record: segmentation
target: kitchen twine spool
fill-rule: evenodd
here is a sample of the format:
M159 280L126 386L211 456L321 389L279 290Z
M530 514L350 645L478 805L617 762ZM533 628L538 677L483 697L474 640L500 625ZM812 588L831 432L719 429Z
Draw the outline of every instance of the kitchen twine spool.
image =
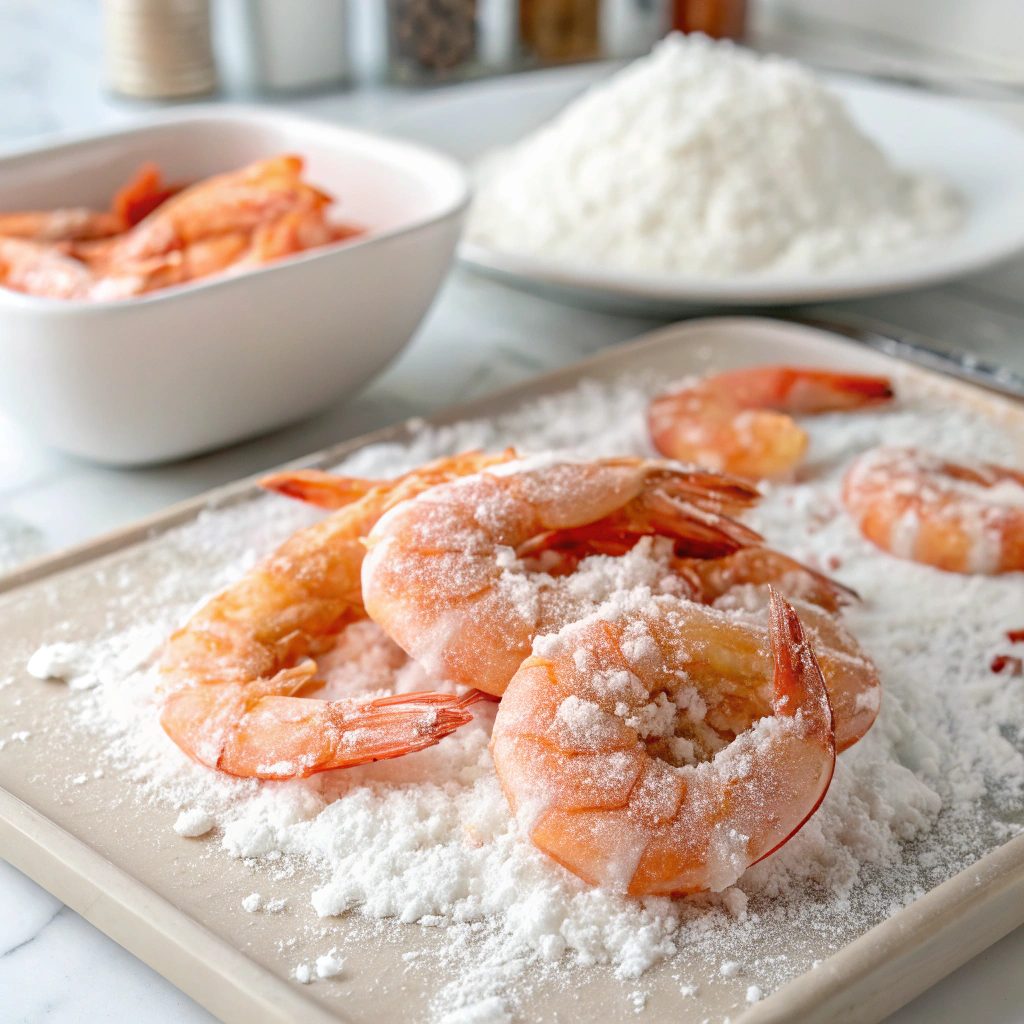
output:
M209 0L103 0L105 42L108 79L113 89L127 96L152 99L181 97L210 93L217 85L211 37Z

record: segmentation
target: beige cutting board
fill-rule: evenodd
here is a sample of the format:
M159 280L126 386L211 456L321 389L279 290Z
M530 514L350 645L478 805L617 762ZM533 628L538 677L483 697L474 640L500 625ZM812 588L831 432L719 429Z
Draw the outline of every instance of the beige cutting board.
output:
M400 955L440 945L436 932L416 925L372 924L356 916L318 921L307 901L314 880L300 875L274 885L274 896L288 896L288 911L275 915L241 913L240 899L260 886L252 868L219 852L216 835L189 841L172 832L173 812L133 799L133 782L114 772L76 787L67 781L96 767L95 742L69 726L71 695L64 686L29 678L24 664L40 643L60 639L90 639L128 624L156 592L143 584L185 566L195 599L210 591L216 551L182 551L173 531L210 506L258 501L260 493L250 479L221 489L109 536L34 563L0 580L0 685L0 718L4 735L27 730L31 737L0 752L0 854L225 1021L383 1022L423 1020L431 996L460 969L455 963L439 971L408 968ZM1017 837L871 930L854 925L839 951L819 937L775 931L764 939L775 954L818 942L823 962L752 1007L745 1002L746 979L721 979L717 964L684 949L679 959L645 974L642 987L648 994L644 1022L682 1022L731 1017L747 1024L789 1021L877 1021L1024 921L1024 836ZM910 376L1019 430L1024 448L1024 410L981 389L918 370L821 330L754 318L718 318L671 327L572 367L437 417L431 422L446 423L507 411L529 398L570 387L583 377L611 379L625 372L655 370L670 378L688 372L768 361L817 364ZM608 969L574 973L575 990L526 971L519 982L524 1020L636 1020L631 983L618 982ZM308 961L335 943L342 947L347 967L341 976L304 987L288 978L294 963ZM303 459L303 465L330 465L370 441L408 438L409 427L402 425ZM679 966L700 983L699 999L680 997Z

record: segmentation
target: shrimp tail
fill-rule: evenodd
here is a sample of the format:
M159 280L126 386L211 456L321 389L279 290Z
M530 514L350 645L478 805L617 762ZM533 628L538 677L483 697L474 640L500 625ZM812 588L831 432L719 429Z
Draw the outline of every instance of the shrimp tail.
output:
M757 485L723 473L707 471L695 466L687 466L685 472L671 471L657 482L654 493L660 493L668 498L680 499L703 510L728 515L733 515L758 503L763 496Z
M337 510L365 497L372 492L399 497L409 497L431 486L480 471L491 465L514 460L518 456L513 448L508 448L500 454L491 455L478 450L470 450L455 456L442 457L421 466L409 473L391 480L376 480L345 476L314 469L302 469L271 474L261 479L258 484L267 490L329 510Z
M887 402L893 398L895 393L889 380L885 377L844 373L800 367L782 366L761 366L723 373L714 382L723 395L729 395L740 407L770 409L791 415L812 415L832 411L852 410Z
M345 735L354 741L346 744L352 748L330 764L318 767L317 771L354 766L397 757L433 746L460 727L471 721L473 716L468 707L486 698L480 691L474 691L462 697L446 693L426 692L394 695L370 701L355 712L346 712L344 718Z
M762 536L740 522L696 503L676 497L659 490L655 490L643 496L644 514L647 526L645 532L669 536L686 545L687 549L701 557L714 557L731 553L745 547L759 545L764 541Z
M800 720L806 737L824 750L831 763L828 770L814 781L819 790L817 797L804 815L784 837L754 863L765 858L788 842L817 810L829 789L834 772L836 753L833 713L822 671L795 610L775 588L771 586L770 623L769 627L775 671L774 680L773 711L776 717Z
M833 399L837 402L841 400L838 396L843 396L849 403L849 408L859 408L888 402L895 397L895 392L888 378L863 375L836 375L832 381Z
M770 585L770 634L775 672L773 706L774 714L781 717L793 717L798 713L797 709L807 710L812 704L816 707L815 713L807 715L808 729L834 750L834 730L833 715L823 674L796 611L775 588Z
M329 510L337 510L362 498L378 485L377 481L341 476L314 469L302 469L268 475L259 481L259 486L266 490Z
M433 746L474 717L467 708L485 698L477 690L461 697L447 693L427 692L395 695L364 702L297 699L293 695L309 681L317 666L310 661L259 684L195 687L171 694L164 706L160 725L193 760L230 775L279 781L394 758ZM189 721L201 716L208 725L204 730L188 728ZM203 742L192 744L185 740L200 736Z
M563 571L571 571L579 561L591 554L623 555L645 536L665 536L675 541L678 554L706 558L720 557L763 542L761 535L739 522L697 503L655 487L619 511L593 523L567 529L546 531L516 548L517 557L526 558L544 551L554 551L568 557Z

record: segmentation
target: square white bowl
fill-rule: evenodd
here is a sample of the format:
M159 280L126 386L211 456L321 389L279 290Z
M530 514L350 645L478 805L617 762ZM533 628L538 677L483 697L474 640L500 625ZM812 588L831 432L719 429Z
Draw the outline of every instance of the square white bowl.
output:
M105 208L114 192L144 160L154 160L169 180L196 180L276 154L293 151L307 160L306 178L337 197L336 216L368 228L366 237L316 250L236 276L219 276L133 298L103 303L37 298L0 287L0 405L48 445L109 464L135 465L169 460L221 446L303 418L362 386L403 348L428 309L450 265L469 194L467 178L457 162L422 147L339 126L258 108L221 107L178 112L137 126L36 146L0 157L0 210L81 206Z

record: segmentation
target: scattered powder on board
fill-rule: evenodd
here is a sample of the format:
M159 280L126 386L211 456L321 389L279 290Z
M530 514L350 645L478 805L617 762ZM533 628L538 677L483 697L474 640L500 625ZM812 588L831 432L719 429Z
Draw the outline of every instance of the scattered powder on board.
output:
M205 843L213 856L245 858L259 873L259 888L237 906L256 926L275 902L274 880L297 874L307 881L307 899L321 919L418 923L442 939L440 950L407 953L404 969L427 985L446 979L433 1004L433 1019L453 1023L513 1021L528 971L575 989L595 964L620 977L624 1013L643 1010L650 969L660 964L684 998L700 1000L702 984L735 984L737 1012L812 966L823 945L836 949L1022 829L1024 679L990 672L992 656L1014 651L1004 632L1024 625L1024 595L1019 576L959 577L888 557L863 540L840 507L839 484L844 466L859 452L878 443L920 444L951 458L1017 462L1020 453L998 425L907 389L893 409L807 420L812 439L805 482L773 487L748 520L776 546L854 586L866 600L845 613L845 622L876 661L884 684L880 718L862 741L840 756L832 785L820 809L795 838L725 891L682 900L629 898L590 888L522 840L498 785L488 748L494 705L480 705L474 722L430 749L404 758L293 782L265 784L223 776L192 764L167 739L157 725L152 666L141 656L192 610L186 577L169 568L186 553L205 552L219 568L203 580L212 590L239 576L262 554L318 513L272 496L213 512L167 536L169 574L158 590L137 598L139 623L91 648L63 649L32 659L75 686L76 671L91 687L68 695L80 725L107 737L109 763L135 782L140 797L163 807L182 844ZM565 449L580 456L650 453L643 420L648 382L625 381L610 385L586 383L564 394L540 399L503 418L421 431L409 445L377 445L357 453L343 465L348 473L381 477L407 470L425 459L469 448ZM436 685L370 623L352 625L323 665L328 696L413 690ZM346 979L344 945L333 935L314 959L289 965L293 978L316 985ZM635 556L634 575L658 553L652 546ZM587 709L566 707L570 727L583 725ZM404 933L384 930L380 940L402 947ZM774 956L775 938L786 939L788 954Z
M639 273L694 274L723 277L754 273L830 272L898 260L959 227L962 205L951 189L934 179L893 169L885 155L857 126L841 101L799 65L703 37L671 35L645 57L573 101L554 120L512 148L485 157L468 227L468 240L495 249L581 266L597 266Z

